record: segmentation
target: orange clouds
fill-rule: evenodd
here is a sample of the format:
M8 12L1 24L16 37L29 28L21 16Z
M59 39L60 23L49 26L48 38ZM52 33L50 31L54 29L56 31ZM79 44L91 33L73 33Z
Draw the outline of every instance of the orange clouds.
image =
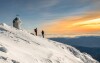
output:
M82 34L91 33L89 34L95 33L100 31L100 13L98 12L90 12L92 13L87 13L83 15L79 16L73 16L65 19L61 19L61 20L55 22L48 25L46 25L43 27L44 29L47 33L48 34Z
M100 31L100 18L96 18L98 19L87 20L83 22L74 23L73 26L74 27L76 27L81 28L81 32L85 31L86 32L87 32Z

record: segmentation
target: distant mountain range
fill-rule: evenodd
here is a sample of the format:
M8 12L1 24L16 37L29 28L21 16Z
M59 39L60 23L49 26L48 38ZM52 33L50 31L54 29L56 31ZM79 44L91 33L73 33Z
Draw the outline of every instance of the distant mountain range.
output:
M67 38L63 37L65 38L61 37L57 38L48 38L52 40L53 40L67 44L72 45L80 46L87 47L100 47L100 36L81 36L79 37L71 38L65 37Z
M59 37L61 38L48 38L55 41L62 42L62 43L71 45L78 49L82 52L85 52L89 54L94 58L99 61L100 61L100 36L80 36L82 37L69 38L65 37L67 38Z

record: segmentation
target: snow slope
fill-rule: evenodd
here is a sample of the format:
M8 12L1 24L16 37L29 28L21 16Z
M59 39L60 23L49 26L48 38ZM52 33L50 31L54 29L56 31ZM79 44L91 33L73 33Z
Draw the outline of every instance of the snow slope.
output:
M82 53L78 50L71 46L60 43L54 41L39 37L31 35L31 34L24 30L18 30L3 23L4 24L0 24L0 63L100 63L95 60L89 55L85 53Z

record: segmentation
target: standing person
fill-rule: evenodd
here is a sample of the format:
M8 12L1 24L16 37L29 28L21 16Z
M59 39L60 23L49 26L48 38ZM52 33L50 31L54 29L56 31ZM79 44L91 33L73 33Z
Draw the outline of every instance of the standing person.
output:
M37 37L37 29L38 28L34 29L35 34Z
M41 31L42 34L43 39L44 37L44 31L42 29L42 33Z

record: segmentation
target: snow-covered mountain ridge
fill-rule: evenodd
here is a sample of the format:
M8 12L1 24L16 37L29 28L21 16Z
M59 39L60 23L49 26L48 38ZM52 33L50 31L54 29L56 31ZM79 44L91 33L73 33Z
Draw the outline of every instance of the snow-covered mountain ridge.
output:
M9 26L3 23L4 24L0 24L0 63L99 63L99 62L95 60L89 55L85 53L82 53L78 50L71 46L67 45L57 42L51 40L36 36L32 35L26 31L24 30L19 30Z

